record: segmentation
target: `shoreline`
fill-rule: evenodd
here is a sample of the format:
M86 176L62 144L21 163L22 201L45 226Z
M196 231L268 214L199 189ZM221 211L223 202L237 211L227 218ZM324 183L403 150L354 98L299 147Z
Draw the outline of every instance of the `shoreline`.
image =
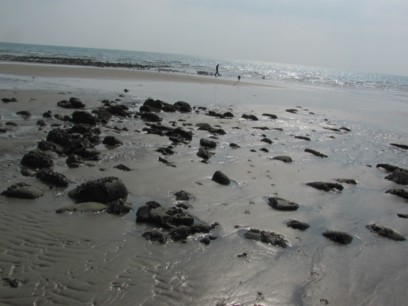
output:
M257 86L264 87L277 88L279 87L271 84L263 84L258 82L236 81L223 78L217 78L210 76L191 75L173 72L160 72L145 70L121 68L101 67L78 66L72 65L51 64L37 63L18 63L14 62L0 61L0 74L35 77L62 78L104 79L152 81L179 82L237 86Z

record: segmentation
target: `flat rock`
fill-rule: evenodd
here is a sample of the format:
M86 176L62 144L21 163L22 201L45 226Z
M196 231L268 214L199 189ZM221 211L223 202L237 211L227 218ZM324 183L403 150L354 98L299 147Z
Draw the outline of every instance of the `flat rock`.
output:
M296 139L306 140L307 141L311 141L311 139L309 137L305 136L295 136Z
M216 171L213 175L212 180L222 185L229 185L230 183L230 179L224 173L220 171Z
M56 210L56 213L73 212L98 212L105 211L108 207L107 205L102 203L96 202L83 202L83 203L68 205L60 208Z
M281 248L285 248L288 246L287 242L282 235L272 232L264 231L256 229L249 229L244 233L244 237L247 239L263 242L263 243L281 247Z
M322 234L322 235L330 240L340 244L348 244L352 242L353 238L352 236L344 232L336 231L327 231Z
M255 115L251 114L243 114L242 117L244 119L252 121L258 121L258 119Z
M26 183L17 183L8 187L7 190L4 191L0 194L9 197L28 199L35 199L40 197L44 194L43 190L37 187L32 186Z
M264 113L261 115L269 118L272 119L276 119L279 117L277 115L268 113Z
M269 197L268 200L268 205L277 210L286 211L291 211L296 210L299 208L299 204L293 202L277 197Z
M207 139L200 139L200 146L207 147L205 148L215 149L217 145L218 144L214 141Z
M391 145L405 150L408 150L408 145L403 144L391 143Z
M323 158L327 158L328 156L324 154L322 154L322 153L312 149L306 148L304 151L308 153L310 153L316 156Z
M277 157L273 157L272 160L277 160L287 163L291 163L293 161L291 157L289 156L275 156Z
M344 187L340 184L339 183L323 182L311 182L306 184L307 185L316 189L322 190L327 192L332 191L342 191Z
M376 233L381 236L389 238L393 240L400 241L402 241L407 240L403 236L391 229L384 226L379 225L375 224L370 224L366 226L366 228L375 233Z
M310 225L304 222L296 220L290 220L288 221L287 221L286 225L291 228L296 229L303 231L304 231L310 227Z
M386 179L395 182L396 184L403 185L408 185L408 171L404 169L396 169L389 175L384 178Z
M353 185L357 185L357 181L353 179L341 178L339 178L334 180L338 181L336 182L343 183Z
M108 203L120 199L127 199L128 191L124 183L119 179L115 177L105 177L98 179L89 181L80 185L68 193L68 196L77 201L78 203L83 202L93 202Z

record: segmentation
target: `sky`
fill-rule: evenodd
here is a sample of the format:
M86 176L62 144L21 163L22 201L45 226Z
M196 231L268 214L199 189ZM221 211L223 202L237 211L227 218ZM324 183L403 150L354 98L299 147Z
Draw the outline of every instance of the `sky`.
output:
M255 60L282 63L335 68L354 71L408 75L408 0L403 0L0 0L0 41L11 42L146 51L197 55L221 58Z

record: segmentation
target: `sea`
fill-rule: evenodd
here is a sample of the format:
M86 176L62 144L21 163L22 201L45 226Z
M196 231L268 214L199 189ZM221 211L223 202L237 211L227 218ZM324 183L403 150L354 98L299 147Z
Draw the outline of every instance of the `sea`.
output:
M398 93L408 93L408 76L403 76L384 74L347 71L336 69L288 64L247 60L230 59L188 55L150 52L118 50L41 45L8 43L0 42L0 60L7 61L22 61L52 63L64 62L64 60L77 59L76 63L98 66L106 65L132 68L155 71L163 71L193 75L214 75L217 63L219 66L219 71L223 78L234 79L240 76L242 80L262 80L276 82L283 82L322 87L373 89Z

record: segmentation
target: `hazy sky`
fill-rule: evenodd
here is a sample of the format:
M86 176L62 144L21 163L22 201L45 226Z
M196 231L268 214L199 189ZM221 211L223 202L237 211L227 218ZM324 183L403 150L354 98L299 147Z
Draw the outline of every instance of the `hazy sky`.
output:
M408 75L408 0L403 0L0 0L0 41L43 44L177 53L236 59L250 59L274 62L341 68L354 71L381 72Z

